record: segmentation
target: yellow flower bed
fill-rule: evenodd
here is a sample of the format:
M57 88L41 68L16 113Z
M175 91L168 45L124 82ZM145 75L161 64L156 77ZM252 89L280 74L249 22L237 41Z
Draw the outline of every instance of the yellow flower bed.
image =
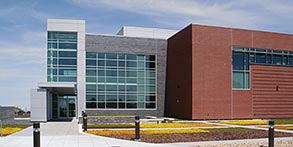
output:
M293 126L275 126L275 129L279 129L288 130L293 130Z
M160 124L141 124L140 127L143 128L177 128L192 127L207 127L218 126L214 124L202 123L162 123Z
M3 128L2 131L3 135L9 135L17 132L23 129L21 128L7 127L5 128Z
M268 123L268 121L258 120L234 120L232 121L221 121L220 123L224 124L239 125L267 125Z
M149 135L160 134L175 134L192 133L202 133L209 132L208 130L200 129L185 129L187 130L181 129L183 130L141 130L140 133L143 134ZM87 133L88 133L101 136L105 136L122 135L134 135L135 133L135 131L133 130L88 130Z
M152 135L157 134L178 134L193 133L206 133L210 132L208 130L200 129L183 129L181 130L145 130L140 133L144 134L148 134Z

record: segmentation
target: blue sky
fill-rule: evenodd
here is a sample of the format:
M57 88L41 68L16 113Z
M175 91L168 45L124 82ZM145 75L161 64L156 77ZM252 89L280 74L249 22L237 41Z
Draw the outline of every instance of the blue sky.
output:
M293 1L289 0L190 0L1 0L0 3L0 99L0 105L14 105L19 106L25 109L29 109L29 94L30 88L35 88L38 82L45 81L46 69L46 22L48 18L59 18L82 19L86 20L86 29L87 33L114 34L123 26L128 26L154 27L178 30L192 23L232 27L250 29L255 29L274 32L293 33Z

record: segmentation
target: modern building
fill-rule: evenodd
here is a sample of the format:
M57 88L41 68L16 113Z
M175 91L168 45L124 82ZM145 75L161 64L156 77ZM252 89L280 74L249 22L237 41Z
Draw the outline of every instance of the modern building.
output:
M166 116L189 119L228 119L251 118L286 118L293 117L293 80L293 35L285 34L248 30L198 25L192 24L180 31L150 28L130 27L124 27L115 35L106 35L90 34L85 32L85 21L79 20L48 19L47 56L47 82L39 83L38 88L31 90L31 108L33 121L42 121L64 119L81 116L82 111L92 114L120 114Z
M167 39L178 31L172 30L132 27L123 27L118 33L118 35L105 35L89 34L85 33L85 21L79 20L67 20L49 19L47 29L48 33L47 48L47 82L39 83L38 89L32 89L31 94L31 100L32 120L37 121L45 121L55 119L64 119L81 116L82 111L89 113L97 113L106 114L113 113L138 115L148 115L163 116L164 112L166 79Z

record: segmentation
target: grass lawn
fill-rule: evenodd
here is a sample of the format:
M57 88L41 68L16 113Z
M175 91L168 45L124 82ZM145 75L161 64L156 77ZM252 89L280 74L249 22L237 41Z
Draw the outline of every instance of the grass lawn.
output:
M32 125L24 124L4 124L3 127L2 132L3 134L1 135L5 136L15 133L24 129Z
M275 121L275 124L293 124L293 119L278 119L273 121Z

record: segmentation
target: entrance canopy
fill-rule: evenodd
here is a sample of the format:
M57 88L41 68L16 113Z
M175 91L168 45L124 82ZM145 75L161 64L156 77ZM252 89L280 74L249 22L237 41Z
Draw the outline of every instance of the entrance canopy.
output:
M39 88L46 89L52 93L54 94L63 95L76 95L76 84L71 82L46 82L44 83L39 83L38 86Z

